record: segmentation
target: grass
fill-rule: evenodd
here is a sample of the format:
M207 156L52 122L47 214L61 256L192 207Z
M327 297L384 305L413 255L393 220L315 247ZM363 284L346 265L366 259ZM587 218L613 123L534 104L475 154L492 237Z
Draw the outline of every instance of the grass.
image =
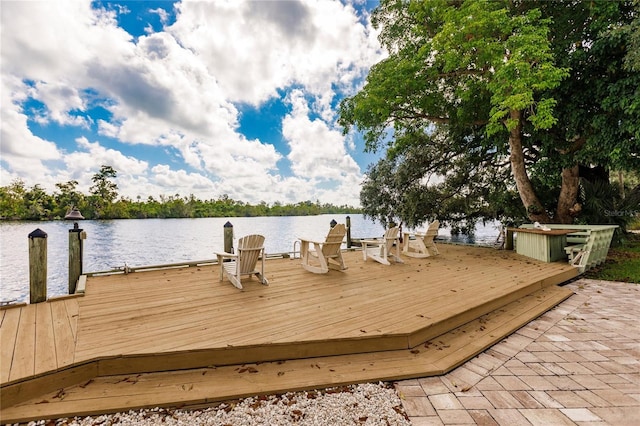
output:
M595 279L636 283L640 283L640 234L629 233L625 237L624 243L620 246L610 248L605 263L586 272L584 277Z

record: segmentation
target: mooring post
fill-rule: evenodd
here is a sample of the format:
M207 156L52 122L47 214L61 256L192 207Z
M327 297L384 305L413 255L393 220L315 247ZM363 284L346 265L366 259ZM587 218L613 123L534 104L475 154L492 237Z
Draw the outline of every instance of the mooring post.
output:
M79 229L77 223L74 223L74 228L69 230L69 275L68 279L69 289L69 294L74 294L76 291L76 287L79 279L83 272L83 242L86 238L86 233L83 229Z
M224 251L227 253L233 253L233 225L228 221L223 225L224 231Z
M505 250L513 250L514 248L514 238L513 236L514 232L510 228L506 228L504 232L505 232Z
M46 301L47 297L47 233L38 228L28 235L29 241L29 255L30 277L30 303L38 303Z
M346 216L346 232L347 230L346 237L346 242L347 248L351 248L352 244L351 239L351 220L350 216Z
M79 229L78 223L74 221L73 228L69 230L69 267L68 282L69 294L75 294L79 277L82 275L83 263L83 240L86 239L86 233L81 229ZM65 215L65 220L73 220L75 221L85 219L77 208L73 207L70 212Z

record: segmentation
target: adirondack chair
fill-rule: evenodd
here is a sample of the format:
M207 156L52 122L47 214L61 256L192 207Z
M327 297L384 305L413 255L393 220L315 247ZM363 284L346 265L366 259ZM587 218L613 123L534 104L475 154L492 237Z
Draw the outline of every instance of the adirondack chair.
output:
M216 253L220 270L220 281L223 281L225 274L233 285L239 289L243 289L241 281L241 276L248 275L256 275L262 284L268 285L268 281L264 276L264 262L265 258L264 251L264 236L260 235L250 235L242 237L238 241L237 254L222 252ZM259 271L256 267L257 263L261 258L261 265Z
M390 257L397 263L404 263L400 256L399 227L392 227L386 231L382 239L364 240L361 241L363 250L363 257L365 261L369 258L385 265L390 265L388 258ZM393 253L394 249L395 244L395 254Z
M331 269L338 270L343 270L347 269L344 263L341 250L341 246L346 233L346 228L344 224L336 224L329 232L324 242L316 241L299 237L302 263L301 264L303 268L310 272L319 274L326 273Z
M415 233L415 240L409 240L410 233L404 233L403 245L403 249L402 251L405 255L416 258L425 258L434 255L438 255L439 252L435 244L434 239L438 234L438 231L440 223L437 219L430 224L425 233Z

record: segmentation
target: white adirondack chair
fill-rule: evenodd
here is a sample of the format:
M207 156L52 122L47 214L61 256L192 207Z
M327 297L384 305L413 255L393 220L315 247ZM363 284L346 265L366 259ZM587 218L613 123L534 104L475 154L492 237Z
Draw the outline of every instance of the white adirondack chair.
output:
M363 257L365 261L369 258L385 265L390 265L389 258L390 257L397 263L404 263L400 256L399 227L392 227L386 231L382 239L364 240L361 241L363 250Z
M434 239L438 234L438 230L440 225L439 221L435 219L429 226L426 232L422 233L415 233L415 240L410 240L410 233L404 233L403 250L402 250L405 255L416 258L424 258L440 254L435 244Z
M222 252L216 253L220 270L220 281L223 281L225 274L233 285L239 289L243 289L241 281L241 276L250 275L256 275L262 284L268 285L268 281L264 276L264 262L265 258L264 249L264 236L260 235L250 235L242 237L238 241L237 254ZM261 265L259 271L256 267L257 263L261 258Z
M346 234L346 228L344 224L336 224L329 232L325 241L316 241L299 237L302 263L301 264L303 268L312 273L327 273L330 269L339 270L343 270L347 269L342 256L341 247L344 238Z

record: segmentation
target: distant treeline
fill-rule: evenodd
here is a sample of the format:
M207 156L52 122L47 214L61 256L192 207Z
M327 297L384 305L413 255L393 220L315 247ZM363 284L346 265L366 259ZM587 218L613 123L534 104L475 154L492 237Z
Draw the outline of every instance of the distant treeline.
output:
M15 180L9 185L0 187L0 218L7 220L49 220L62 219L73 207L77 208L86 219L200 218L207 217L299 216L325 214L361 213L359 209L345 205L339 206L308 201L291 204L276 203L269 205L264 202L254 205L234 200L225 195L215 200L200 200L192 195L185 197L179 195L161 196L157 199L151 196L144 200L139 197L136 201L126 197L118 197L117 185L110 180L116 176L115 170L108 166L102 166L101 171L92 177L94 184L90 189L90 194L86 195L77 191L77 181L56 184L57 190L52 194L47 194L38 184L28 189L22 180Z

